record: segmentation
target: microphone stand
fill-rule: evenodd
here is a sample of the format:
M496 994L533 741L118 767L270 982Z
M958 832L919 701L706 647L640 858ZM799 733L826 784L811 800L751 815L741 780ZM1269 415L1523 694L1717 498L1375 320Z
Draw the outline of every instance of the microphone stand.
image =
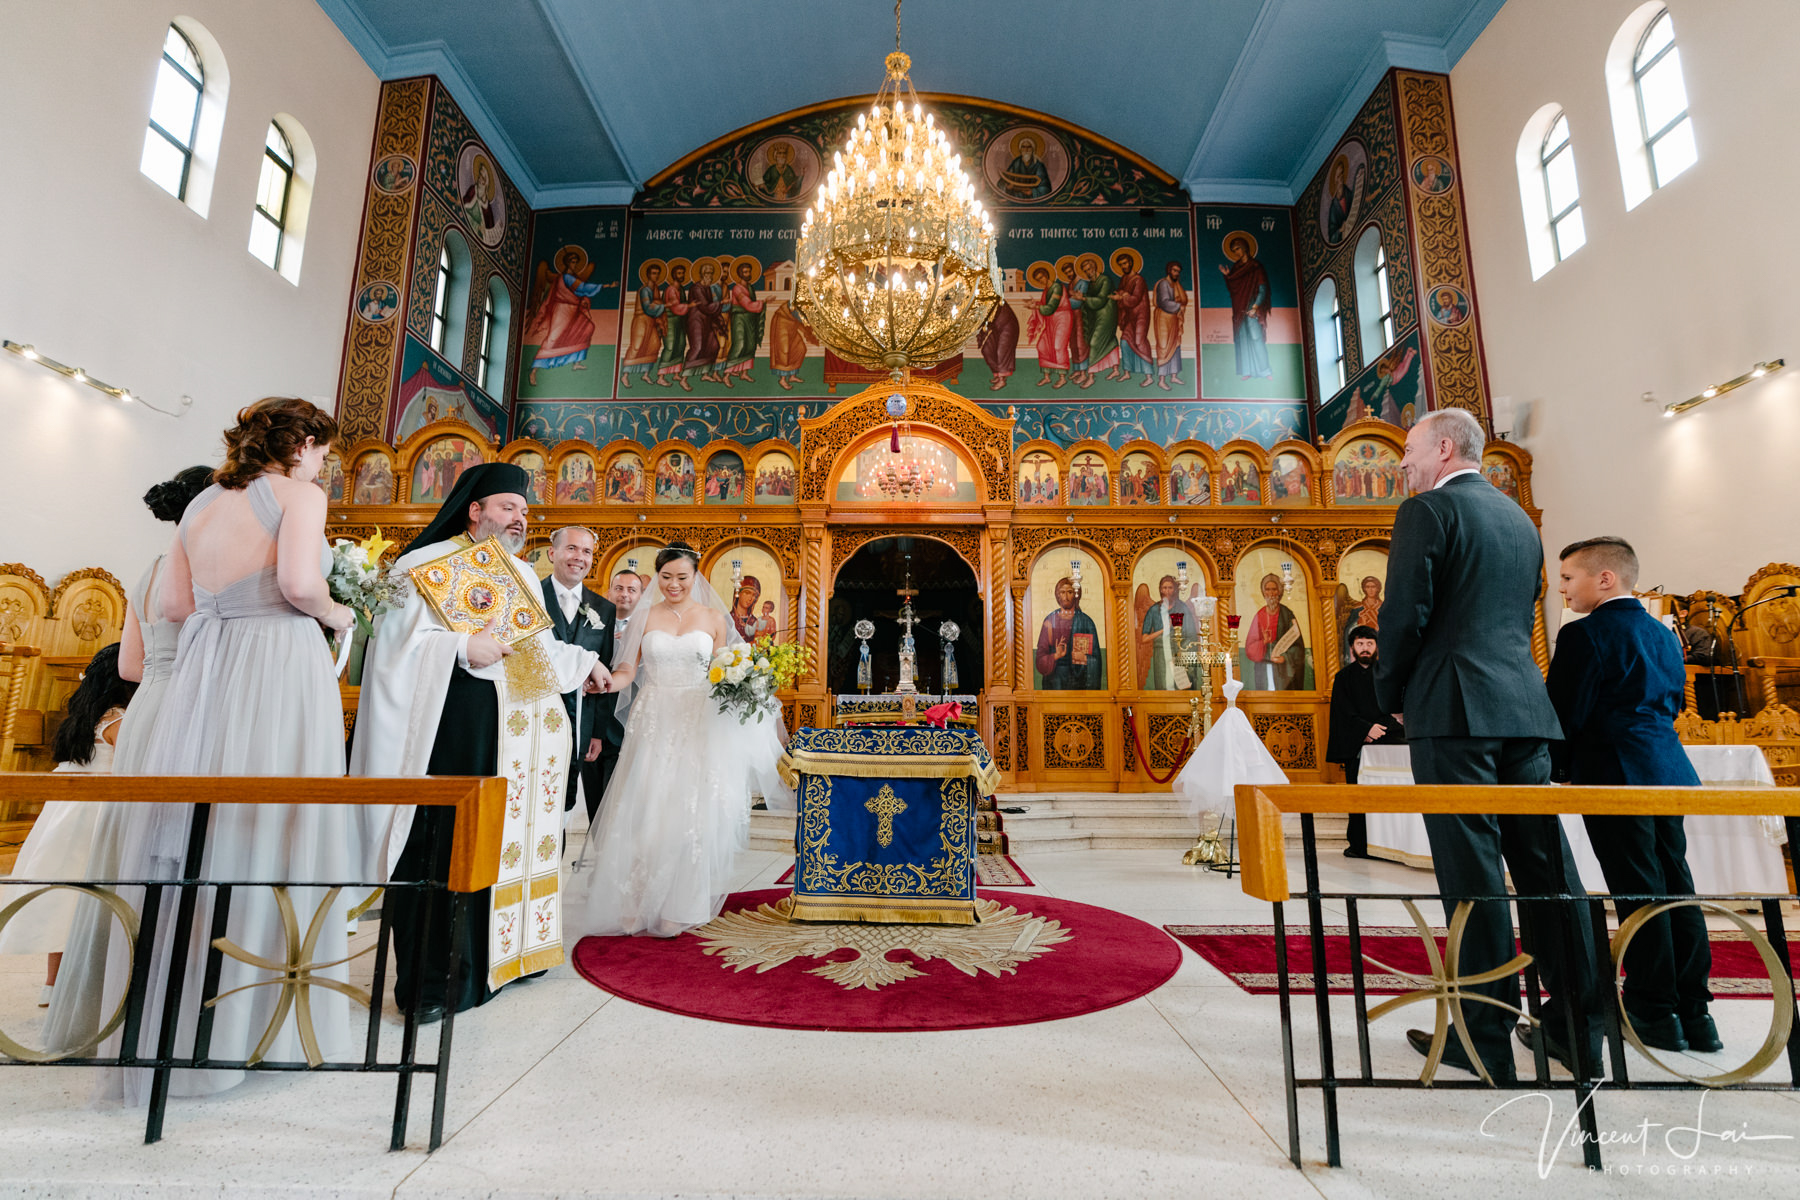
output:
M1742 606L1728 623L1726 641L1730 648L1734 683L1734 692L1740 717L1744 716L1747 708L1747 695L1739 663L1739 658L1732 632L1733 627L1739 625L1745 613L1752 609L1780 598L1790 598L1800 595L1800 586L1788 585L1772 590L1769 594L1750 604Z

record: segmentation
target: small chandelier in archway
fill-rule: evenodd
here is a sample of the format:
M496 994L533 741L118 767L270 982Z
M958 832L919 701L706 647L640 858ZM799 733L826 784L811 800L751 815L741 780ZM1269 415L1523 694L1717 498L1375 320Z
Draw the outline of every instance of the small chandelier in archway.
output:
M912 367L929 367L958 354L1000 300L994 229L948 136L921 107L909 78L910 58L900 50L899 7L896 3L896 50L885 58L887 74L869 111L861 114L803 220L797 247L794 308L833 353L860 366L888 371L898 383Z

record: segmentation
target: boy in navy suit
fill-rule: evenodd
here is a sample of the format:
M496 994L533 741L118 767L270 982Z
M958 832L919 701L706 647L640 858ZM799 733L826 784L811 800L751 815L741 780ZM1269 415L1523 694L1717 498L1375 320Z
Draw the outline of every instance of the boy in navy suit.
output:
M1560 553L1561 590L1573 610L1587 616L1562 628L1548 675L1548 688L1567 739L1553 746L1553 777L1580 785L1700 786L1698 777L1672 726L1683 704L1684 671L1682 645L1633 596L1639 560L1624 538L1600 537L1571 544ZM1722 1049L1709 1011L1710 946L1700 910L1685 906L1655 917L1628 946L1623 1000L1632 1025L1646 1045L1670 1051ZM1616 895L1679 895L1693 893L1681 816L1587 816L1583 817L1610 892ZM1650 901L1616 901L1621 920Z

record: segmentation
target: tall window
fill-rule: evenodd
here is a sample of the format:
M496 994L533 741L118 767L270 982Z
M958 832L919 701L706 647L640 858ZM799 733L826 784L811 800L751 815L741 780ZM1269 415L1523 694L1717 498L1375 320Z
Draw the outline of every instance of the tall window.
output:
M1392 345L1396 340L1385 248L1378 241L1373 272L1373 276L1378 298L1378 321L1383 349Z
M1659 188L1696 162L1697 151L1670 13L1665 8L1656 16L1640 40L1631 65L1643 143L1649 151L1653 188Z
M436 273L431 332L431 346L435 350L443 354L448 324L448 303L452 279L452 263L448 244L441 251Z
M289 205L295 170L295 153L290 141L277 123L271 122L267 132L255 207L253 212L249 248L254 255L272 269L280 269L288 221Z
M141 172L178 199L186 200L201 112L201 102L205 87L205 71L198 51L185 33L171 24L166 34L140 164Z
M480 344L476 366L476 385L488 391L488 379L494 356L494 338L496 331L494 296L491 287L483 298L481 318Z
M1327 277L1320 284L1315 294L1312 307L1312 318L1316 367L1319 381L1319 401L1323 401L1342 389L1346 381L1345 347L1342 326L1343 316L1334 279Z
M1355 291L1355 306L1364 362L1391 346L1395 339L1395 323L1392 308L1392 295L1387 261L1380 228L1370 224L1359 237L1353 256Z
M1559 113L1542 143L1539 159L1555 258L1558 263L1585 244L1585 228L1580 205L1579 190L1566 115Z

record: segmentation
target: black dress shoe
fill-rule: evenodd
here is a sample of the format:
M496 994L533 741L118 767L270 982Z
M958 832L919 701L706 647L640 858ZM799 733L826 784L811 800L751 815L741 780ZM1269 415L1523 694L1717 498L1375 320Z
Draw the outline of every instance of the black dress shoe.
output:
M1681 1020L1673 1013L1660 1017L1641 1017L1626 1010L1626 1014L1639 1040L1647 1047L1672 1052L1683 1052L1689 1048L1689 1043L1685 1037Z
M1542 1036L1547 1055L1573 1074L1575 1070L1569 1050L1556 1035L1548 1032L1546 1026L1552 1022L1546 1017L1545 1024L1534 1028L1523 1021L1514 1028L1519 1041L1529 1049L1535 1051L1537 1039ZM1604 1074L1605 1069L1600 1038L1595 1037L1585 1049L1588 1061L1589 1070L1597 1077Z
M1343 850L1343 855L1348 858L1372 860L1373 856L1364 849L1348 846Z
M1689 1049L1701 1052L1714 1052L1724 1049L1713 1020L1707 1012L1696 1015L1680 1017L1680 1027Z
M1470 1062L1455 1032L1451 1030L1448 1034L1440 1060L1442 1064L1466 1071L1472 1074L1478 1074ZM1511 1085L1517 1082L1516 1071L1513 1062L1496 1063L1484 1061L1489 1075L1496 1085ZM1406 1037L1410 1045L1422 1055L1429 1057L1432 1035L1426 1031L1414 1029L1407 1031Z
M440 1004L424 1004L410 1010L409 1015L413 1017L419 1025L427 1025L439 1022L445 1017L446 1007Z

